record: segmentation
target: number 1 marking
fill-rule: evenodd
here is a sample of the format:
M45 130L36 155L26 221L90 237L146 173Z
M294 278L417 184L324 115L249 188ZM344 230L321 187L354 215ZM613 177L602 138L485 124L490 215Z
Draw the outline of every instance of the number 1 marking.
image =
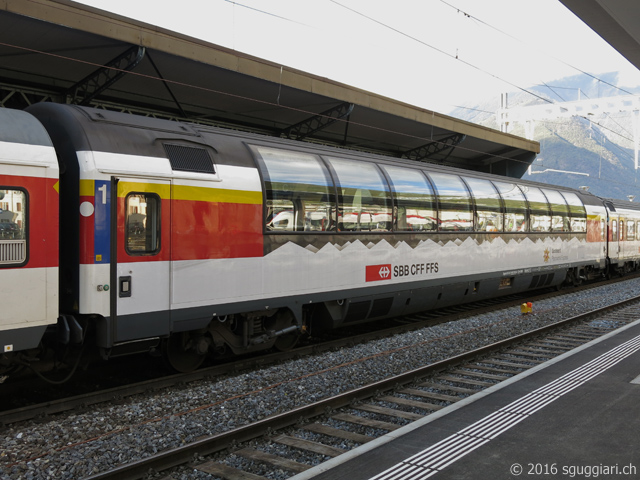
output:
M102 193L102 204L105 205L106 205L107 201L107 186L108 185L104 184L102 186L98 188L98 191Z

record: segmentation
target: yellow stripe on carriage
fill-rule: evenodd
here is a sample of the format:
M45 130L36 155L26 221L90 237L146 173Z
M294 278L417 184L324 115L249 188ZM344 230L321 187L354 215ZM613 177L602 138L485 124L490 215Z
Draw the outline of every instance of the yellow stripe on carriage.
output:
M262 192L258 191L234 190L228 189L175 185L171 186L167 184L139 182L118 182L118 197L124 197L130 192L155 193L162 199L167 199L193 201L199 201L217 203L230 203L258 205L262 204ZM91 187L93 190L93 181L91 181ZM90 195L94 194L92 189Z
M205 202L226 203L249 204L262 204L262 192L258 191L235 190L216 188L197 187L178 185L173 185L173 200L201 201Z

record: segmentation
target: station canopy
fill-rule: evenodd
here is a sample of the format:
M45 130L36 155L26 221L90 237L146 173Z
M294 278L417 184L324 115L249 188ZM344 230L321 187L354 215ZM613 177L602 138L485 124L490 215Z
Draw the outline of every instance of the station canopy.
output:
M563 4L637 68L640 68L640 21L640 3L636 0L560 0Z
M312 142L519 178L539 153L538 143L414 106L167 30L66 0L0 0L0 105L9 108L24 108L30 104L45 101L78 104L245 130L302 141Z

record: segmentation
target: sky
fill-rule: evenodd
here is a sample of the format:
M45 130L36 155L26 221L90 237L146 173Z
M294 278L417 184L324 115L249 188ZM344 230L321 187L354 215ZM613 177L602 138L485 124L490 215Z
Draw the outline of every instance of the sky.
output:
M159 2L155 0L83 0L79 2L190 36L261 58L424 108L447 114L457 106L509 92L526 90L533 86L585 72L593 76L612 71L622 71L622 88L640 86L640 75L634 67L557 0L395 0L391 1L357 0L183 0L177 2Z

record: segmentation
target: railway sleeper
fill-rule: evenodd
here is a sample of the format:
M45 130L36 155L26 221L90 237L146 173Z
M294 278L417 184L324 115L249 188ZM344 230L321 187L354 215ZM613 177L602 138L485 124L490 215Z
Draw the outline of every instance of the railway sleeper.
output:
M311 466L275 455L264 451L251 448L246 448L234 452L234 453L250 460L258 461L295 473L301 473L311 468Z
M375 440L376 437L346 430L340 429L319 423L312 423L301 426L301 428L317 434L323 435L340 439L351 441L362 444Z

